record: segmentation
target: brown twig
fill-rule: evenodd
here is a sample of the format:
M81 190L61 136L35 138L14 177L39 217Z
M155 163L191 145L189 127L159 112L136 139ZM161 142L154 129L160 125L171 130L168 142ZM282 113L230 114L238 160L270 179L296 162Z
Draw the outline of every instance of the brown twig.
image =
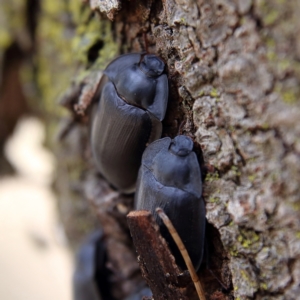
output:
M180 251L188 269L195 286L198 295L200 300L204 300L206 299L204 291L194 268L192 262L188 253L181 239L172 223L168 217L161 208L157 208L156 211L160 217L163 221L165 225L168 229L173 239Z
M191 283L189 275L187 278L178 268L165 240L161 237L158 226L149 211L133 211L128 214L127 218L129 227L138 256L138 260L143 276L147 282L153 294L154 299L158 300L175 299L180 299L184 300L191 299L186 294L186 288Z

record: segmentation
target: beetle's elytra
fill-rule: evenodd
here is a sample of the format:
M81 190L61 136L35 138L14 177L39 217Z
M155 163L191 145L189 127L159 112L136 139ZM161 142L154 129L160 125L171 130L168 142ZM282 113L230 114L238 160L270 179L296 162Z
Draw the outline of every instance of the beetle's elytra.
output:
M109 280L109 271L105 268L106 258L106 252L105 247L102 241L103 234L100 230L91 234L79 250L76 257L76 267L73 279L73 300L93 300L110 299Z
M147 145L161 137L162 126L161 122L165 115L168 98L168 82L167 77L164 73L165 63L158 57L151 54L127 54L119 57L110 63L104 72L108 79L102 90L97 110L92 121L91 140L92 151L99 171L113 186L122 192L129 193L134 191L139 167L140 167L142 155Z
M159 224L161 233L168 243L177 263L181 268L186 269L185 265L181 255L167 229L155 211L156 207L161 207L169 217L186 247L196 270L200 267L203 255L205 238L205 226L206 222L204 201L202 199L202 188L201 173L196 154L192 151L193 147L193 143L191 139L185 136L179 135L172 140L169 138L163 138L152 143L144 152L141 165L138 176L135 198L135 209L140 210L149 210L153 214L156 221Z

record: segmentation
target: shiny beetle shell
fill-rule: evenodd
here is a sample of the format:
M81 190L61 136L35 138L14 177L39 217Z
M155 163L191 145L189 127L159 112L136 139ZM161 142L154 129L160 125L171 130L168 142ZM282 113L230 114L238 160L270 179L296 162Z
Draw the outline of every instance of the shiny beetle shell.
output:
M168 97L168 82L166 74L163 74L165 66L164 62L155 55L147 54L127 54L119 57L109 64L104 73L107 77L108 81L103 88L97 110L93 117L91 135L91 141L92 151L99 171L113 186L122 192L127 193L134 192L139 167L140 167L142 155L147 145L161 137L162 126L161 122L165 115Z
M203 256L205 239L205 226L206 222L204 201L202 199L202 185L200 167L196 156L193 150L193 143L190 138L181 135L172 140L169 138L165 138L155 141L145 150L138 176L135 198L135 210L149 210L153 215L160 228L161 233L168 243L177 263L181 268L186 269L183 259L178 249L164 224L155 211L156 207L161 207L169 217L186 247L196 270L198 270L201 264Z

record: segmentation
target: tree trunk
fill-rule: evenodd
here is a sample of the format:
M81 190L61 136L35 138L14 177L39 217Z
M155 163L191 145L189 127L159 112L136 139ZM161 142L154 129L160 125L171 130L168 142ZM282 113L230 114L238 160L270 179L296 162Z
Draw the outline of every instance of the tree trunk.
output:
M221 286L208 279L205 283L208 299L227 299L233 296L237 299L300 299L300 226L299 222L300 198L300 162L300 111L299 107L300 83L300 22L297 18L300 13L299 1L233 0L194 1L190 0L138 1L90 1L88 15L83 22L85 29L80 37L89 39L90 45L82 50L84 65L90 67L70 89L64 100L73 112L77 124L75 134L83 158L89 162L85 164L81 188L98 216L105 233L111 268L114 274L114 297L121 299L133 292L141 282L134 250L129 236L125 216L132 208L132 197L123 196L112 190L103 179L97 177L90 151L87 135L88 121L86 109L95 93L97 84L92 80L101 78L101 69L117 54L146 51L159 55L166 62L170 88L170 95L166 118L163 123L163 136L175 136L181 127L181 133L191 136L199 150L199 159L203 161L204 195L209 225L207 238L212 254L213 269L229 289L220 295Z

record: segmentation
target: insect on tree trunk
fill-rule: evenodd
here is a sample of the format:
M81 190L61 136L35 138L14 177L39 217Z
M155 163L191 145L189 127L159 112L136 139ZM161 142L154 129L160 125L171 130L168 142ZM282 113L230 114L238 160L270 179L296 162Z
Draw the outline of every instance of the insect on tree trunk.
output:
M300 24L299 18L300 6L297 1L233 0L209 0L117 1L90 1L88 9L92 12L87 22L101 25L96 41L86 52L89 59L88 79L70 88L67 98L73 101L70 107L81 124L77 134L87 136L86 132L82 132L82 124L88 128L87 118L79 116L90 103L96 90L95 85L90 83L101 70L96 68L101 60L103 67L117 54L147 51L160 57L166 62L170 91L166 117L163 123L163 136L173 137L180 133L191 137L194 141L204 178L204 198L208 223L207 237L211 267L228 289L224 292L208 270L199 270L209 299L300 299L300 215L300 162L300 110L299 106L300 86L300 44L299 40ZM126 214L132 210L132 197L124 196L112 190L104 180L96 175L95 166L91 158L88 139L85 139L85 157L89 162L82 184L83 193L97 214L107 238L107 245L110 267L113 273L113 291L115 299L121 299L133 292L142 281L126 222ZM89 84L95 88L89 88L90 94L85 92ZM110 41L108 35L114 37Z

